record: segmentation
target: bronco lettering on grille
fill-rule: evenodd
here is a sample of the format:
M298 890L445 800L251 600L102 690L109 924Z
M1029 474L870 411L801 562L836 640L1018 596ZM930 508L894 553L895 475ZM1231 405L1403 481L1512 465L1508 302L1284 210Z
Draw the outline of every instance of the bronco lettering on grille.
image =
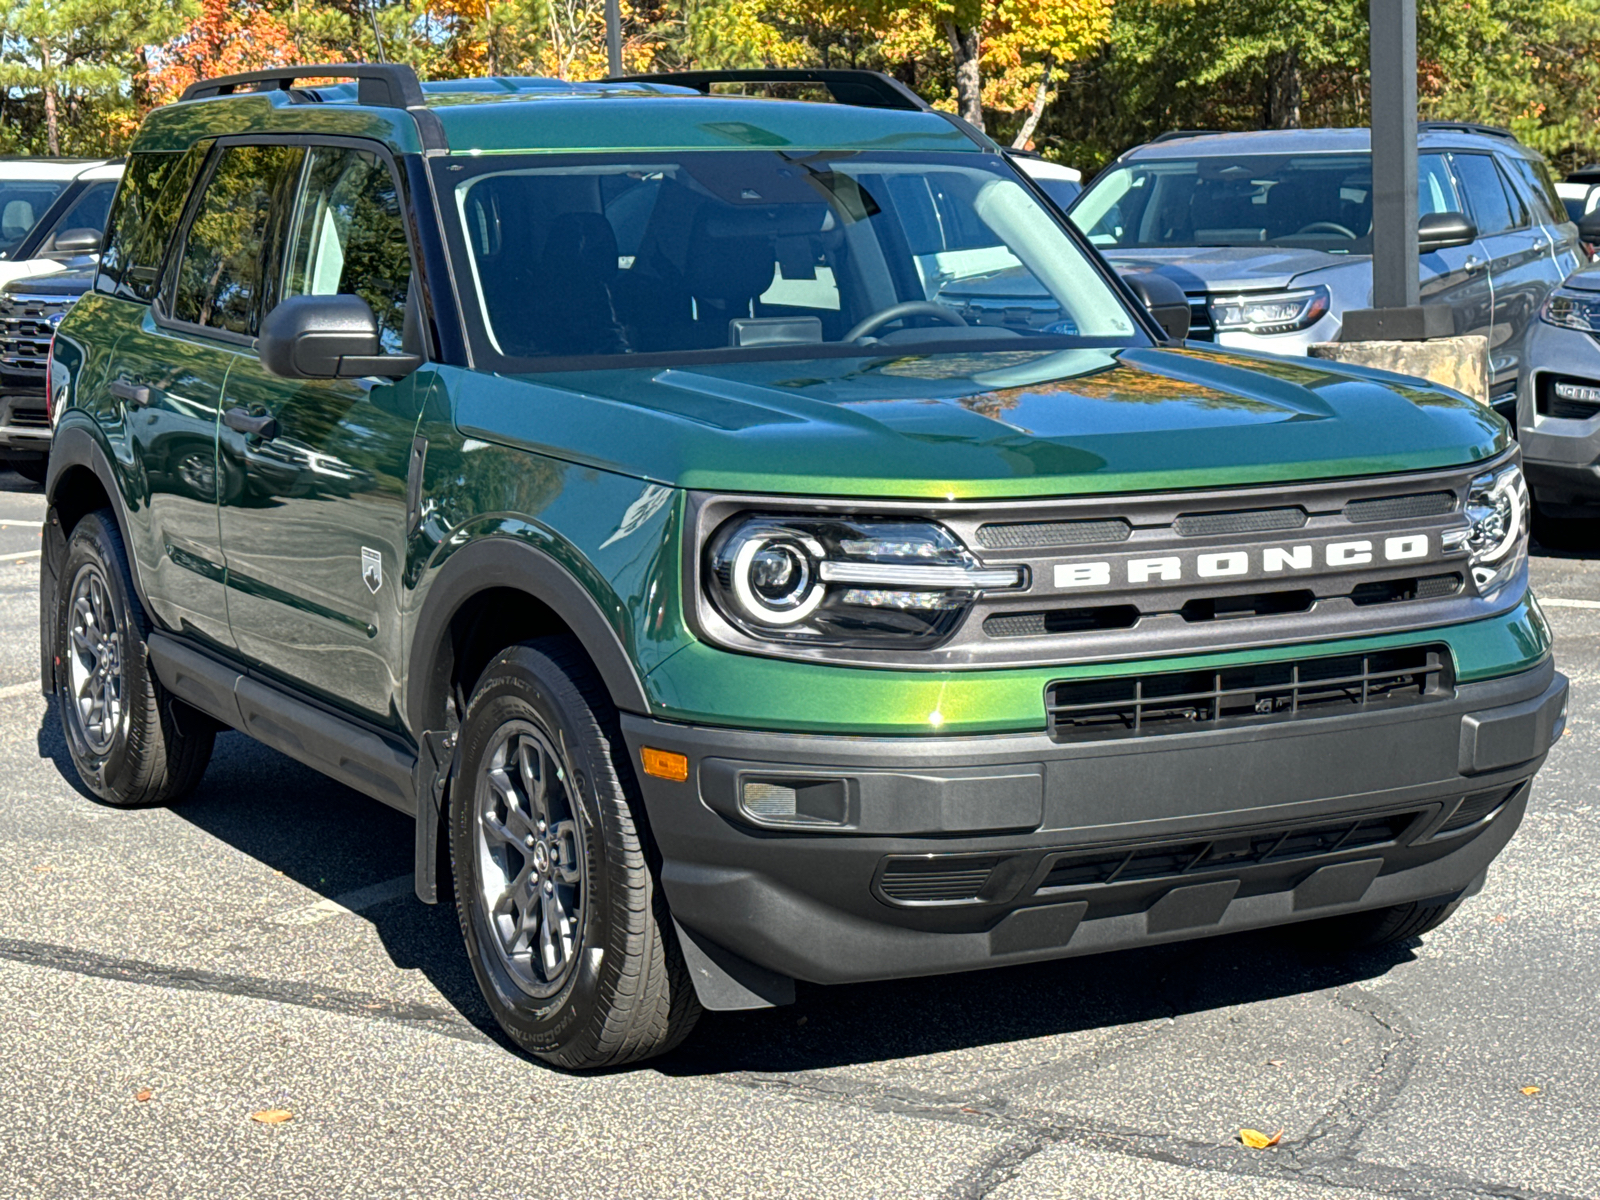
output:
M1428 534L1408 534L1376 539L1338 540L1198 553L1134 557L1055 564L1053 571L1054 587L1061 590L1175 582L1190 578L1225 579L1365 567L1378 563L1416 562L1431 557L1431 540Z

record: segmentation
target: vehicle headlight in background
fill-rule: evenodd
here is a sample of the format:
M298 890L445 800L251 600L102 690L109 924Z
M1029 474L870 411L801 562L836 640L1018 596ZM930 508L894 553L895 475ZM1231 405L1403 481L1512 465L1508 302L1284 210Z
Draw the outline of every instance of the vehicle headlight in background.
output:
M707 589L720 612L743 631L757 638L854 647L884 646L914 648L935 644L954 630L967 606L982 592L1020 587L1025 579L1022 567L983 567L952 533L937 523L896 519L750 515L729 520L711 540Z
M1469 528L1445 539L1447 547L1465 550L1469 556L1469 566L1480 595L1490 596L1516 575L1527 556L1530 515L1529 496L1520 467L1513 463L1497 471L1477 476L1469 486L1465 514L1469 522Z
M1329 310L1331 301L1328 287L1318 285L1311 288L1282 292L1213 297L1208 304L1212 321L1217 332L1248 332L1258 334L1275 334L1293 332L1307 328L1319 321Z
M1551 291L1540 311L1541 318L1550 324L1592 333L1600 332L1600 293L1562 287Z

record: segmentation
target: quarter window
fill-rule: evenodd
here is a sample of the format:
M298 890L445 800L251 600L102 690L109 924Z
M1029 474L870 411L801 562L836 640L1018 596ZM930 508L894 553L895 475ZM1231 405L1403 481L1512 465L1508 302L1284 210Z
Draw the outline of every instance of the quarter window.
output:
M304 154L299 147L242 145L223 149L193 218L176 275L171 312L175 319L208 328L250 336L256 332L257 306L264 280L266 243L274 196L291 183Z
M384 353L401 351L411 266L400 204L393 176L382 158L372 152L323 146L310 151L303 184L296 199L287 245L289 257L284 296L354 294L367 301L376 316Z

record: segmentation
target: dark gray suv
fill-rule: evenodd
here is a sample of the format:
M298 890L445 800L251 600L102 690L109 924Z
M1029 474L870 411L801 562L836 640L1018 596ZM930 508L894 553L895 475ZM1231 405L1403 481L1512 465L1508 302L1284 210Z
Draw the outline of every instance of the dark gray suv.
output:
M1072 218L1118 269L1154 269L1178 282L1190 299L1191 337L1246 349L1293 354L1339 336L1344 311L1371 305L1371 159L1366 128L1170 135L1126 153L1098 176L1072 209ZM1542 159L1505 131L1477 125L1427 123L1419 130L1419 202L1423 301L1452 307L1456 333L1487 335L1491 354L1491 394L1497 407L1512 412L1527 333L1547 294L1580 264L1580 243Z

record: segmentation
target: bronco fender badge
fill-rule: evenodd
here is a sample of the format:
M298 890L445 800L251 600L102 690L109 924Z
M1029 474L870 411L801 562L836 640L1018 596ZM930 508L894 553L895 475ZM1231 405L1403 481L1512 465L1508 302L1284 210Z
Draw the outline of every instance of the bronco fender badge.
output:
M378 550L363 546L361 549L362 577L370 592L376 594L382 585L382 571L381 556Z

